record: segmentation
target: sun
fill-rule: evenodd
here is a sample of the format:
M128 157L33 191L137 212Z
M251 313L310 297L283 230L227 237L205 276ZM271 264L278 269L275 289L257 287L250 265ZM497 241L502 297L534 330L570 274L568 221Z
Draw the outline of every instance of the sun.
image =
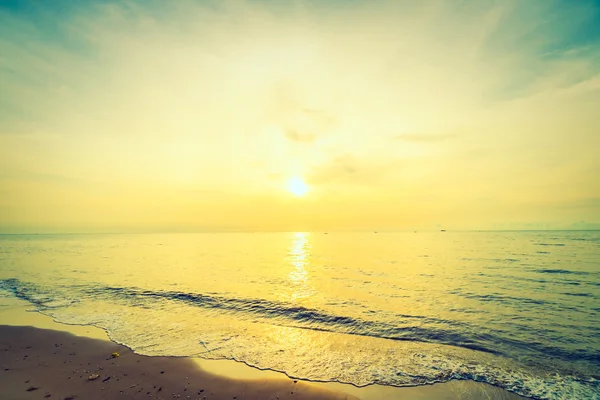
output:
M299 197L305 195L308 191L308 187L304 181L300 178L296 177L291 179L288 183L288 191L294 195Z

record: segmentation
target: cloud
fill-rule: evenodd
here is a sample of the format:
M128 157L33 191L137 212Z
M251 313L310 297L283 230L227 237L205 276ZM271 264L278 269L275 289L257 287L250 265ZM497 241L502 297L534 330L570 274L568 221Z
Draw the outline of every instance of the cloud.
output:
M327 135L332 128L336 126L335 118L324 111L304 108L300 108L292 112L288 111L287 115L283 116L281 119L284 129L285 136L291 141L301 143L311 143L319 138Z
M16 181L27 182L32 182L47 183L55 185L66 185L75 186L84 183L84 181L63 175L55 174L50 174L27 171L11 171L11 174L0 174L0 182L5 181L18 182Z
M273 85L272 90L268 91L267 97L266 120L275 126L279 126L286 138L293 142L302 143L310 143L327 134L336 125L336 119L329 111L315 108L315 100L303 93L303 89L298 87L292 82L283 81Z
M287 129L284 131L285 137L294 142L305 143L311 143L316 139L317 135L313 133L309 133L297 131L292 129Z
M400 160L390 161L378 161L362 158L349 154L345 154L333 158L329 163L318 166L312 169L308 175L307 180L310 184L319 185L370 187L375 187L382 184L385 179L391 175L398 174L404 162Z
M433 143L442 142L456 137L456 134L401 134L393 137L394 139L408 142L417 143Z
M558 206L565 209L583 209L596 210L600 209L600 197L592 197L588 198L581 198L575 199L571 201L565 201L561 202Z

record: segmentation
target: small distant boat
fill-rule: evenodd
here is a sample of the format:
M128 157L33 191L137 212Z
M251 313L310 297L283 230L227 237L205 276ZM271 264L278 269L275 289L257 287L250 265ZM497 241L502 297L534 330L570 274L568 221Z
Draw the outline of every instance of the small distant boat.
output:
M446 230L444 229L442 229L441 232L446 232Z

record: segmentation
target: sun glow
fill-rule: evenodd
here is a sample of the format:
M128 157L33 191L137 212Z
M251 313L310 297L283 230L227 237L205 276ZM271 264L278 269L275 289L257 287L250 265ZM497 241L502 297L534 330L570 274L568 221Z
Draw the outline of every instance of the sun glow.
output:
M305 195L308 191L308 187L304 181L300 178L297 177L292 179L288 182L288 191L294 195L299 197Z

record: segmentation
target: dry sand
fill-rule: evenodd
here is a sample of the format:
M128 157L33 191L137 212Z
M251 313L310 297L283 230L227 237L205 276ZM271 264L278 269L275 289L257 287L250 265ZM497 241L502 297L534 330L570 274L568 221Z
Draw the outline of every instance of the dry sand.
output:
M375 400L412 399L513 400L522 398L502 389L481 383L464 381L409 388L398 388L375 385L363 388L334 383L316 383L293 380L280 373L257 370L232 361L212 361L167 357L151 357L135 354L129 349L109 341L105 333L98 328L63 325L55 323L50 318L37 313L24 312L23 306L0 311L0 321L8 325L0 325L0 399L130 399L134 398L155 399L232 399L237 400L262 399L350 399ZM119 357L111 358L112 352L119 352Z
M2 356L0 379L0 391L3 399L137 399L236 399L240 400L261 399L347 399L354 398L348 395L317 388L309 384L292 380L279 380L267 379L259 381L235 380L215 375L200 369L192 360L168 357L152 357L137 355L127 348L111 342L75 336L67 333L28 327L0 326L0 349ZM120 356L114 358L110 356L116 351Z

